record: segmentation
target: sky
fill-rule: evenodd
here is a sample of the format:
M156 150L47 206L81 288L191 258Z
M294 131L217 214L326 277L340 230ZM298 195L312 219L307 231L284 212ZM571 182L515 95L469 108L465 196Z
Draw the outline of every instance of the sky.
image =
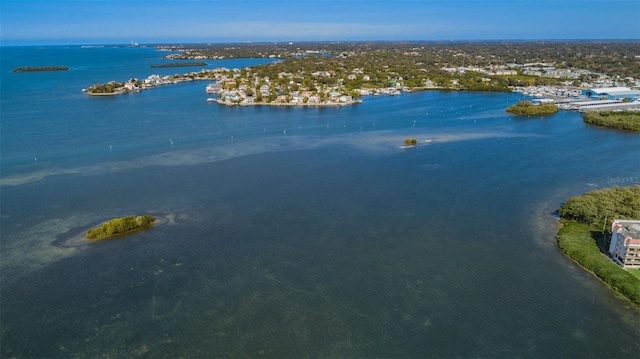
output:
M125 44L134 41L140 43L179 43L301 41L329 41L422 40L431 41L454 40L541 40L564 39L640 39L640 0L469 0L465 1L417 0L345 0L341 1L321 0L113 0L0 0L0 45L74 44Z

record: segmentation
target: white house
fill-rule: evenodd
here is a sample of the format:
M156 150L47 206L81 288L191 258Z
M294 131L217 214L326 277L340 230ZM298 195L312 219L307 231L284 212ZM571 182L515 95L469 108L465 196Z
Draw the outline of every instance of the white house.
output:
M313 96L309 96L308 99L309 103L320 103L320 97L316 95L311 95Z
M614 260L625 268L640 268L640 220L613 220L612 227L611 242L609 248L609 252Z

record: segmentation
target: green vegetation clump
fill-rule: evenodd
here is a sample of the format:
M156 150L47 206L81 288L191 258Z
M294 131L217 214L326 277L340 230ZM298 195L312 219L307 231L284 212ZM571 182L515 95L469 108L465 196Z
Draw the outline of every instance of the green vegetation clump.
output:
M63 66L45 66L43 67L22 67L16 68L12 71L15 72L32 72L51 71L65 71L69 70L69 67Z
M618 219L640 219L640 185L626 187L616 187L592 191L580 196L569 198L558 211L562 218L582 223L595 228L601 228L605 220Z
M598 277L612 288L629 299L635 304L640 306L640 277L616 264L605 255L607 248L600 248L596 239L602 229L602 225L606 219L629 219L640 218L640 185L630 187L618 187L592 191L580 196L570 198L559 210L560 214L563 219L563 226L558 235L558 245L562 252Z
M112 81L106 84L97 84L88 88L87 91L90 94L116 94L124 92L124 87L125 83L121 82Z
M104 223L98 227L88 230L86 237L87 239L94 240L101 239L112 235L119 234L134 230L154 223L155 219L152 215L143 215L141 216L133 216L122 218L116 218Z
M620 112L609 111L605 112L587 112L583 113L583 121L588 124L602 127L639 132L640 132L640 112L634 111L622 111Z
M530 101L522 100L516 104L511 106L506 109L507 112L517 115L545 115L557 113L559 109L557 105L553 103L538 104L536 105L532 104Z

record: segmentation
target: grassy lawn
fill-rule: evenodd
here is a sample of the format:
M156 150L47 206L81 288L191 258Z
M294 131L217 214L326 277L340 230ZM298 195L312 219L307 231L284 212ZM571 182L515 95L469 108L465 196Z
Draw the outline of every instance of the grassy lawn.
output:
M629 299L629 300L640 307L640 270L625 270L616 264L607 257L602 254L593 235L594 229L587 225L568 220L563 220L563 226L558 235L558 246L564 253L583 267L601 279L612 288Z
M628 269L627 271L633 275L640 280L640 269Z

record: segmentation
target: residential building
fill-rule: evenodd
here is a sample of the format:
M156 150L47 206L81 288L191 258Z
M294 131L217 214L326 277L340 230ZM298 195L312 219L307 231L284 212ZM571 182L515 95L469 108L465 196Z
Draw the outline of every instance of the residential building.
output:
M495 70L495 75L517 75L517 71L513 70L497 70L496 72Z
M612 227L611 242L609 247L609 251L614 261L626 268L640 268L640 220L614 220L612 223Z

